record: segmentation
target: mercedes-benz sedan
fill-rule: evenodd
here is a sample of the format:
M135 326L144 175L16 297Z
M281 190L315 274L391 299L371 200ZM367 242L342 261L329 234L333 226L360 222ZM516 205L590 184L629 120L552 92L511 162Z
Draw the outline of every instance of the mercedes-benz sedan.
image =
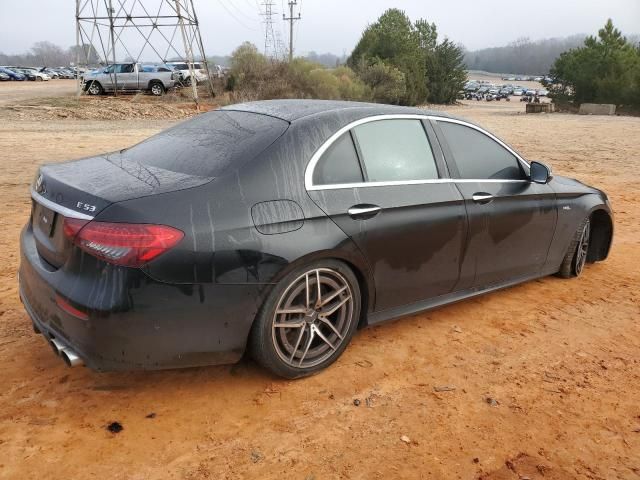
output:
M603 260L608 256L613 230L612 212L605 193L566 177L554 176L544 163L528 162L507 144L477 125L442 113L402 107L343 102L288 100L235 105L195 117L127 149L81 160L41 167L32 186L32 214L21 235L20 295L35 328L70 365L85 364L97 370L165 368L236 362L248 349L257 361L278 375L291 378L312 374L339 358L357 329L547 275L579 276L587 263Z

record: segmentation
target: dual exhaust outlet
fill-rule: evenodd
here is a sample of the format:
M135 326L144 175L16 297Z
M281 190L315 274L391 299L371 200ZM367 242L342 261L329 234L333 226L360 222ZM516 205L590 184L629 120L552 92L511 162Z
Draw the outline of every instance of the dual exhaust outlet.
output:
M77 353L67 346L55 338L51 338L49 341L49 344L56 355L60 356L67 365L69 367L75 367L84 365L84 362L81 357L77 355Z

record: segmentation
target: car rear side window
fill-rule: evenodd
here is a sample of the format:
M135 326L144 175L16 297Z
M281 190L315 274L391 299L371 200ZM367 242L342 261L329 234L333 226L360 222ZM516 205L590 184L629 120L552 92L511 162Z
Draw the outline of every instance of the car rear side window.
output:
M363 177L355 147L350 132L346 132L330 145L319 161L314 170L313 175L313 181L314 185L325 185L338 184L359 183L363 182Z
M525 179L524 174L517 158L509 151L497 142L485 134L473 128L463 125L450 122L438 121L441 130L452 153L461 179L499 179L516 180Z
M438 179L438 173L433 153L421 121L414 119L391 119L374 121L357 126L353 130L356 139L361 152L367 178L371 182L400 181Z

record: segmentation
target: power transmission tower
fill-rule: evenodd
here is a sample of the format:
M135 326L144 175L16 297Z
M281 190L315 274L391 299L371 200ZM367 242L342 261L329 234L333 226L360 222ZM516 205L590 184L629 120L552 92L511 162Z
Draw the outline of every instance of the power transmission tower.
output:
M301 19L301 13L294 17L294 7L298 4L297 0L291 0L288 2L290 13L288 18L284 13L283 16L283 20L289 21L289 61L291 62L293 58L293 30L294 22Z
M280 31L276 29L276 58L283 61L286 54L286 48Z
M275 3L271 0L266 0L261 4L264 8L264 11L260 15L264 17L265 33L264 55L268 57L278 57L278 47L274 30L274 15L278 14L273 9Z
M209 90L213 97L214 92L193 0L76 0L76 65L78 69L104 66L125 60L129 62L148 62L153 61L165 63L172 60L179 60L187 63L189 69L194 102L198 105L198 92L196 87L194 61L203 64L207 77ZM112 78L117 94L118 88L117 72L112 72ZM81 94L80 74L78 74L77 95Z

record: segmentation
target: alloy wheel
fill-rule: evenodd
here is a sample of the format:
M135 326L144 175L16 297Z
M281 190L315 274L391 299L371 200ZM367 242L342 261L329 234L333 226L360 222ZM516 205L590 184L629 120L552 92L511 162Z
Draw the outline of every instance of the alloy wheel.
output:
M575 271L576 275L580 275L583 269L587 259L590 236L590 222L591 221L587 220L583 228L579 242L577 247L575 265Z
M326 268L318 268L306 272L291 282L279 299L272 321L272 336L273 344L278 355L287 365L297 368L311 368L329 359L345 340L354 319L354 300L351 288L346 279L337 271Z

